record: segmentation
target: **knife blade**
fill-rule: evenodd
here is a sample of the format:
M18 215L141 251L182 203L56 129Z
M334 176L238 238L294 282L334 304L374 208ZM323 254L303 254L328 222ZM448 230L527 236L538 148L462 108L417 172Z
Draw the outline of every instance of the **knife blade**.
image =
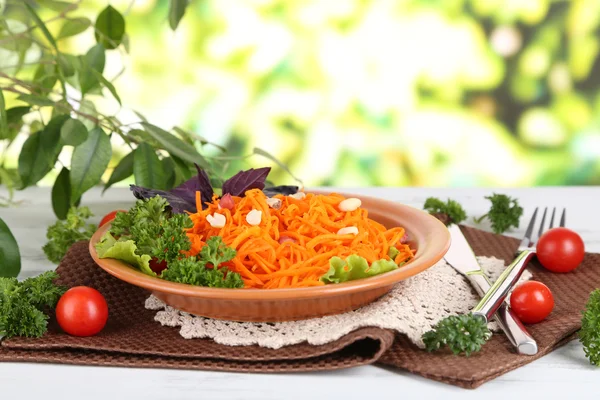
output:
M444 258L449 265L461 274L466 277L481 297L490 289L491 284L487 277L482 270L472 249L458 225L454 224L448 227L451 236L451 245ZM503 303L494 316L501 328L505 333L510 341L520 354L533 355L538 351L537 344L517 317L506 303Z

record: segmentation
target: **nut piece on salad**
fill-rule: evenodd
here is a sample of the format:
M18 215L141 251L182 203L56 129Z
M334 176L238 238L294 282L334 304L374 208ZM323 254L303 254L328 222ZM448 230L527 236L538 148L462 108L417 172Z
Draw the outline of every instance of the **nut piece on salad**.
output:
M340 211L349 212L354 211L360 207L362 203L360 199L356 198L348 198L340 202L338 207Z
M226 223L226 219L225 215L217 213L212 214L214 215L210 215L210 214L206 216L206 219L210 225L214 228L222 228L224 227Z
M269 207L277 210L281 208L282 204L282 202L280 199L276 198L267 198L266 201Z
M348 226L350 227L345 227L338 230L337 233L339 235L343 235L352 234L357 235L358 233L359 232L357 227L353 226Z
M255 226L259 225L262 219L262 211L256 210L257 209L253 209L246 215L246 220L250 225Z

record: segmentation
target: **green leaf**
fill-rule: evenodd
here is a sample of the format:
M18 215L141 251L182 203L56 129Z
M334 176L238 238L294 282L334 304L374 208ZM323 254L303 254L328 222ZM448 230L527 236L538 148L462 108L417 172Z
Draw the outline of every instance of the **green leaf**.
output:
M91 25L91 21L87 18L83 17L77 17L79 18L74 18L66 21L59 32L56 38L57 40L62 39L68 37L75 36L83 32L88 29Z
M77 146L83 143L87 140L88 136L88 131L86 127L82 122L77 119L69 118L63 125L61 129L61 139L64 145Z
M189 2L188 0L171 0L169 7L169 24L172 30L175 31L184 15Z
M87 191L99 182L111 159L112 151L109 136L105 134L101 128L97 127L90 131L87 140L75 149L72 156L70 180L71 184L71 201L73 203Z
M117 92L115 88L110 81L109 81L100 73L94 70L91 70L95 76L110 92L113 96L118 102L121 106L121 100L117 93Z
M185 181L189 179L193 176L194 172L192 171L191 166L182 160L177 157L173 156L171 157L176 167L177 174L181 176L181 180Z
M146 143L141 143L134 152L133 168L136 185L159 190L164 189L165 183L165 178L162 169L161 163L153 147Z
M38 86L48 91L52 90L57 81L57 74L56 65L53 63L43 63L38 66L34 74L34 80ZM37 89L34 91L40 93L46 91Z
M88 92L98 84L98 79L94 71L98 73L102 74L105 66L105 48L100 43L89 49L85 56L82 57L82 70L79 77L81 93L85 94Z
M31 108L27 106L18 106L6 110L8 127L8 133L7 138L11 143L20 131L24 123L22 117L29 113Z
M10 230L4 221L0 217L0 277L17 277L21 269L21 259L18 244Z
M125 21L122 15L115 9L109 5L99 14L95 24L96 30L95 37L97 42L102 45L107 49L115 49L121 42L125 33Z
M8 138L9 134L8 125L8 120L7 113L5 105L5 102L2 90L0 88L0 139L3 139Z
M118 241L107 231L95 246L99 258L111 258L123 261L141 270L142 272L151 276L156 276L156 273L151 269L149 263L151 258L148 254L138 255L138 249L134 240Z
M199 140L202 146L208 144L217 148L223 152L228 151L224 147L217 144L209 141L199 135L188 132L188 131L175 126L173 130L179 134L184 141L193 145L195 140Z
M194 147L160 128L148 123L144 122L141 124L145 127L145 131L154 139L159 142L163 149L173 156L178 157L185 161L198 164L200 167L205 169L209 167L208 162L198 153Z
M70 3L64 1L50 0L36 0L36 1L41 7L50 9L51 10L58 12L63 12L68 9L74 9L74 5Z
M291 171L285 164L269 153L259 148L254 148L253 150L253 154L259 155L264 157L272 161L277 164L280 168L284 169L288 174L298 182L302 184L303 184L302 180L295 176Z
M65 77L70 77L74 75L75 73L75 68L73 64L71 63L71 59L65 55L60 53L57 57L58 64L62 72Z
M133 168L134 158L134 152L130 152L123 158L121 160L118 165L114 168L113 172L110 177L103 190L103 192L105 191L114 184L123 180L131 176L134 172Z
M71 195L70 172L67 168L63 167L61 171L57 177L52 189L51 196L53 210L58 219L62 220L66 219L69 210L71 205Z
M169 190L174 187L177 180L177 176L175 167L175 163L171 157L164 157L161 161L164 178L165 184L165 190Z
M17 99L27 103L31 105L34 105L42 107L45 106L54 106L55 102L51 100L46 97L36 95L22 94L17 97Z
M53 168L62 147L60 140L60 133L62 125L68 116L63 115L53 118L43 130L34 133L24 143L19 155L18 164L18 169L21 181L21 189L35 184L47 174Z

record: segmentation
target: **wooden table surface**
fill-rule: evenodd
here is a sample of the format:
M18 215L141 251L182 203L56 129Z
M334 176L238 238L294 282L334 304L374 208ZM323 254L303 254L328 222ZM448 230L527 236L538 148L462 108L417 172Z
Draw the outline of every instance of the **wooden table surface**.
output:
M600 393L600 370L588 364L579 341L573 342L528 365L506 374L474 390L467 390L435 382L404 372L369 366L329 372L285 374L259 374L172 370L69 366L37 364L0 363L0 398L12 399L29 398L68 398L103 399L116 394L116 398L171 399L321 399L391 399L424 397L449 399L468 398L489 399L532 398L576 398ZM401 202L420 208L427 197L453 198L461 203L472 217L482 215L490 205L483 197L494 192L504 193L517 197L525 210L520 229L509 234L519 238L535 206L563 206L568 208L567 226L579 232L585 241L587 251L600 253L600 187L570 187L560 188L493 189L374 188L344 189L339 191L375 196ZM16 194L15 200L23 202L14 208L0 208L0 216L12 230L19 244L23 262L21 277L33 276L56 267L44 257L41 247L45 242L46 227L55 221L51 207L49 188L31 188ZM96 215L93 222L97 222L104 214L116 208L128 208L133 201L128 189L114 188L101 195L99 188L88 192L83 199L83 204L89 206ZM7 194L0 189L0 196ZM466 224L473 225L471 218Z

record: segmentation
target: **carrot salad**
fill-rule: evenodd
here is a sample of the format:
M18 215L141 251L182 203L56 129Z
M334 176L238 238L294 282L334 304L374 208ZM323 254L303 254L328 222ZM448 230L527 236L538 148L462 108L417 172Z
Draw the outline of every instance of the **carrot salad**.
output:
M232 203L226 208L222 208L223 201L215 194L203 210L200 192L196 192L196 213L187 212L194 225L185 232L191 242L191 248L185 255L196 256L210 237L219 235L226 245L236 250L236 257L222 265L240 274L246 288L293 288L325 285L320 279L328 270L332 257L345 258L352 255L362 256L370 264L379 260L392 260L399 266L413 258L414 253L407 244L401 243L406 231L401 226L389 229L369 218L367 210L360 207L344 211L340 204L346 199L338 194L323 195L299 192L297 196L276 195L270 198L257 188L246 192L244 197L231 196ZM391 247L396 248L394 260L389 257Z

